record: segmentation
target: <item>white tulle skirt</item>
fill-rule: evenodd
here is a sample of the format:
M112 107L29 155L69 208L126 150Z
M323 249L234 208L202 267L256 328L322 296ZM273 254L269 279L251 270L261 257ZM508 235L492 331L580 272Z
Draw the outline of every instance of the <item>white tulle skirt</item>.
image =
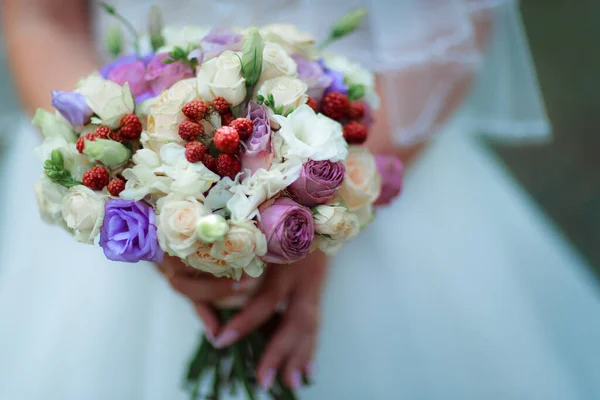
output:
M442 135L408 174L404 196L397 204L380 212L375 223L334 261L326 291L315 385L301 393L304 399L600 399L600 293L584 264L500 166L475 140L451 133ZM150 264L127 265L104 261L101 249L78 244L59 229L40 223L32 187L41 170L30 149L36 143L33 132L23 132L12 146L2 172L0 279L0 399L45 400L175 400L187 398L180 388L187 359L196 343L201 326L188 303L173 291Z

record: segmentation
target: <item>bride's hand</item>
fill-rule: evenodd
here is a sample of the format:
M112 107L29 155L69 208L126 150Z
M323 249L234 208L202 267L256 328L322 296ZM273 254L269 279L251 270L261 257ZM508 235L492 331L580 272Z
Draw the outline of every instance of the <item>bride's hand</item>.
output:
M216 347L225 347L257 329L272 317L280 305L286 303L287 307L283 313L281 322L268 344L260 362L257 373L261 386L266 389L272 385L277 373L281 372L287 385L292 388L298 388L301 383L302 375L310 376L313 355L315 348L319 321L321 292L325 281L327 266L327 258L322 252L316 252L305 259L291 265L274 265L269 267L265 274L265 281L243 310L235 316L220 332L215 341Z

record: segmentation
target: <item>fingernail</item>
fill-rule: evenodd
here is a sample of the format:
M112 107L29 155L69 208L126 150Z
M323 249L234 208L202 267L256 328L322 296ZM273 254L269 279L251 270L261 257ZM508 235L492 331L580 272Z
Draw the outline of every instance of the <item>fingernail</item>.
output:
M305 371L307 378L311 379L314 377L315 371L315 364L314 360L309 362L308 362L305 367Z
M234 282L233 282L232 286L234 291L240 291L242 287L242 284L240 282L236 281Z
M237 331L233 330L227 330L217 337L214 342L214 346L218 348L223 348L228 346L233 343L237 339L239 335Z
M292 373L292 389L299 389L301 385L301 375L299 371L298 370L294 370Z
M210 343L214 345L215 340L214 336L211 331L207 329L205 332L205 335L207 339Z
M270 389L273 384L275 376L275 370L273 369L268 369L265 373L262 379L260 384L262 388L266 391Z

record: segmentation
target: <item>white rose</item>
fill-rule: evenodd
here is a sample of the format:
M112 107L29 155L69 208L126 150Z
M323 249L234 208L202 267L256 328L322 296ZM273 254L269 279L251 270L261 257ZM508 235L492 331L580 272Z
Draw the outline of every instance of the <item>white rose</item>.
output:
M263 56L263 61L262 70L260 78L260 82L262 82L278 77L284 76L293 77L297 75L297 64L279 44L270 42L266 42L264 47Z
M157 205L157 217L158 239L161 246L168 254L182 258L186 258L195 252L201 244L199 239L196 234L196 227L199 220L210 212L198 200L191 196L186 196L176 193L172 193L158 200Z
M204 199L204 193L210 189L215 182L219 181L220 177L201 163L192 163L188 162L185 156L185 147L179 145L175 143L168 143L161 148L160 153L160 157L162 161L162 166L156 171L169 177L172 181L170 191L176 192L195 197L199 199Z
M198 237L205 243L212 243L223 239L227 234L229 230L229 226L227 220L223 217L216 214L210 214L201 218L198 222L196 232Z
M265 81L260 87L258 94L267 99L271 94L273 97L275 109L282 108L278 112L283 115L298 108L306 103L307 99L307 94L308 87L304 82L296 78L284 77L279 77Z
M185 259L186 264L201 271L212 274L217 277L225 277L237 279L241 278L242 270L237 270L228 264L226 261L217 259L211 255L213 244L201 244L199 248L191 255Z
M65 226L65 222L62 217L62 203L63 199L67 193L68 189L61 185L54 183L50 179L43 175L39 182L35 183L35 192L39 210L42 218L46 223L57 224Z
M333 162L342 161L346 159L348 152L348 146L344 138L341 125L337 122L321 114L316 114L308 105L302 105L287 117L275 116L274 119L282 128L273 135L275 148L279 155L285 158L298 157L305 161L309 159L316 161L329 160Z
M351 61L345 57L338 55L328 54L325 58L325 63L328 68L339 72L343 74L346 82L350 85L362 85L365 90L365 99L370 106L374 109L378 108L380 104L380 100L375 90L375 77L372 71L364 68L359 64Z
M81 242L93 244L95 239L99 234L104 216L104 204L107 197L106 195L92 190L82 185L78 185L69 189L62 202L62 216L67 226L73 230L75 239Z
M269 41L277 43L285 48L287 52L291 54L296 53L307 55L313 51L316 40L310 33L302 32L294 24L272 24L262 27L260 30L261 35L265 41Z
M241 184L234 186L230 189L234 194L232 198L227 202L227 207L231 213L231 220L236 221L244 221L252 219L258 215L258 207L265 201L273 197L278 193L286 188L299 177L302 169L302 162L297 158L287 159L284 163L278 163L272 164L269 170L260 169L250 176L246 177Z
M354 212L364 206L373 204L379 196L381 189L381 178L377 170L375 158L368 150L362 147L352 146L345 163L346 171L344 181L339 193L349 210Z
M260 276L264 269L265 264L258 258L265 255L267 251L267 244L265 236L256 226L254 221L236 222L230 221L229 231L224 239L215 243L212 248L211 255L216 259L226 261L229 265L237 270L246 272L249 276L256 277Z
M204 63L198 68L197 77L197 87L198 93L204 100L211 101L217 97L224 97L232 106L236 106L243 102L246 95L246 91L245 80L242 75L241 62L238 54L228 50L217 57L210 60Z
M162 30L162 34L165 40L165 46L159 49L158 53L163 53L171 51L176 46L186 48L190 45L196 46L210 31L208 28L194 25L187 25L183 26L173 25L166 25Z
M127 83L123 86L111 81L102 78L98 76L93 76L82 81L77 91L85 96L88 105L99 118L101 121L94 121L113 128L118 128L122 117L133 112L135 107L135 103L133 95Z
M339 251L345 242L357 236L360 231L360 227L358 219L356 215L350 212L344 207L339 206L321 205L313 209L315 229L316 233L320 235L318 239L318 246L322 251L328 255L333 255Z
M34 148L34 152L40 161L44 162L49 159L53 150L59 150L63 156L64 164L64 168L69 171L70 171L74 179L80 180L85 172L90 169L92 165L87 157L77 151L75 143L70 142L60 136L52 136L46 138L40 145Z
M171 179L167 177L157 175L157 171L162 165L158 155L152 151L147 149L140 149L133 155L132 160L135 165L131 168L126 169L121 173L126 180L125 190L121 192L119 197L129 200L140 200L150 194L165 194L170 191Z

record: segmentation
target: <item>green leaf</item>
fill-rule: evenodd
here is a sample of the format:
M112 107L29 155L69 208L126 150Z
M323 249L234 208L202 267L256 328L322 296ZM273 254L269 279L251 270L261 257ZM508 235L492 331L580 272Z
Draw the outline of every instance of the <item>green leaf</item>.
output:
M253 87L259 81L262 70L264 42L257 27L250 28L245 40L242 51L241 61L243 76L246 81L246 85L249 87Z
M295 111L295 109L294 108L290 108L285 114L285 117L287 117Z
M365 95L365 86L360 84L353 84L349 86L348 95L348 100L352 102L360 99L364 97Z
M175 62L175 60L166 58L162 60L162 63L167 64L171 64Z
M50 158L50 162L51 160L52 164L59 168L64 168L64 158L61 151L56 149L51 152Z
M268 93L268 101L270 106L275 106L275 103L274 96L271 92L269 95Z
M283 105L279 105L279 106L274 109L276 110L274 110L277 115L282 115L283 113L284 107Z
M115 15L116 11L114 7L107 4L108 3L102 2L101 3L102 8L106 11L104 12L106 12L111 15Z

